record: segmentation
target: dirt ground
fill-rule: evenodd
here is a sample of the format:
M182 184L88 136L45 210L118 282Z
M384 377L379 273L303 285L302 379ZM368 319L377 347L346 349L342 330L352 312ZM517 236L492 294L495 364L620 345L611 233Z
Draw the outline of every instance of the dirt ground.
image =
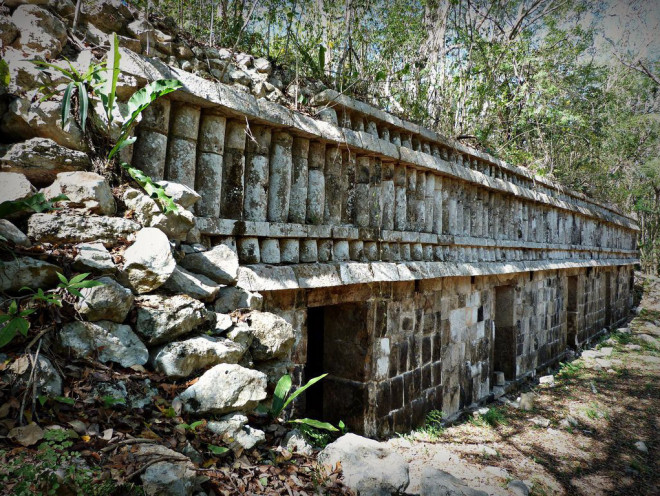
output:
M595 348L583 352L581 357L553 371L554 385L532 385L529 389L535 399L532 410L521 410L513 394L490 404L488 414L471 414L463 421L443 430L431 421L426 427L407 435L391 439L387 442L410 463L411 484L407 491L414 494L418 488L420 472L426 467L432 466L450 473L471 487L495 495L517 494L506 488L511 480L523 480L532 495L660 495L660 482L658 478L660 439L660 278L641 278L645 291L636 317L625 327L603 338Z

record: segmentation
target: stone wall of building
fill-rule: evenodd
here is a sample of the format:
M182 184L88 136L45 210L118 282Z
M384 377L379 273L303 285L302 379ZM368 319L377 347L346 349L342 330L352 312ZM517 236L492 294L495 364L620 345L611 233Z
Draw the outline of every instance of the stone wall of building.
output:
M320 289L305 289L264 292L264 309L282 315L294 328L298 338L291 365L301 377L327 371L331 375L324 381L322 398L313 399L322 405L297 405L303 412L308 408L330 421L342 420L355 429L375 437L404 431L422 423L427 413L435 409L451 414L482 400L498 389L493 383L494 371L505 371L507 381L518 379L559 361L566 351L569 289L568 277L576 277L585 283L577 288L577 301L593 301L603 307L601 312L588 312L582 303L579 340L584 341L605 327L621 322L632 303L632 293L628 282L632 272L629 267L620 268L559 270L520 273L503 276L452 277L415 281L362 284ZM610 318L605 320L604 285L607 279L620 282L619 290L610 293ZM511 306L502 305L498 292L510 293Z

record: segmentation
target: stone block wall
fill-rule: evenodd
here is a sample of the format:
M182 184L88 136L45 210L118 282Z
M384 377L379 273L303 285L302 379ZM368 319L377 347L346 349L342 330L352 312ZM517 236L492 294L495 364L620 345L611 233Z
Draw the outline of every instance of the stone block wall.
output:
M336 422L341 419L354 429L372 436L381 436L404 431L421 424L429 410L437 409L452 414L473 403L486 399L493 390L493 374L498 368L498 359L494 355L499 339L498 332L509 333L511 328L495 325L512 319L514 351L509 358L515 375L506 379L517 379L558 361L566 351L567 325L568 274L601 288L607 274L620 285L617 293L611 293L611 320L604 320L604 311L583 313L579 338L582 343L605 326L614 325L622 319L631 304L631 286L622 283L630 274L630 268L593 270L549 271L511 274L506 276L452 277L414 281L362 284L339 287L264 292L264 308L282 316L293 325L298 337L293 360L300 376L304 376L310 363L308 342L316 341L310 334L325 333L322 370L331 374L325 381L323 419ZM510 307L495 305L498 288L510 288L513 296ZM326 314L322 330L316 320L313 327L308 326L308 314L320 308ZM593 299L593 293L580 286L577 297L582 303ZM304 412L307 406L299 403L298 408Z
M264 308L280 315L294 327L297 339L288 365L297 383L326 372L330 375L294 407L303 415L313 414L329 421L343 420L353 429L375 437L403 431L421 423L429 410L440 409L450 414L487 397L493 391L493 372L503 371L507 380L516 380L562 357L567 346L577 346L625 316L631 304L630 276L637 259L636 222L615 209L480 152L334 92L324 91L313 100L318 112L312 117L126 52L121 69L143 82L158 77L176 77L184 82L184 90L171 94L139 125L132 159L157 179L170 179L194 186L202 197L196 207L198 233L190 242L228 245L240 258L238 286L264 295Z

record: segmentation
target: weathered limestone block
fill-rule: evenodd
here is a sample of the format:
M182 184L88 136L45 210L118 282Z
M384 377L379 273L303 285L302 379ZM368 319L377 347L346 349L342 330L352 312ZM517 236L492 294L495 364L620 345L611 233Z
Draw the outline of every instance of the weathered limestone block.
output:
M62 172L58 174L56 180L48 187L42 191L44 195L47 199L51 199L59 195L65 195L70 199L65 203L72 207L78 205L82 206L91 212L103 215L111 215L115 213L116 209L115 201L110 186L103 176L93 172L81 171L73 172Z
M341 220L342 224L355 224L355 196L356 164L356 156L349 151L342 151L342 157L341 180L342 185L341 188Z
M91 162L87 154L76 150L69 149L59 145L54 140L43 138L33 138L26 141L0 147L0 164L4 172L22 173L33 183L37 185L44 185L53 181L58 173L62 172L87 169L91 167ZM6 181L0 181L1 186L6 187ZM0 198L6 198L3 188L3 193Z
M355 225L359 227L365 227L369 226L369 207L370 203L369 180L372 157L362 156L357 158L356 165L356 175L355 179L357 183L355 186Z
M341 222L341 218L342 202L338 200L342 198L342 182L341 175L342 157L341 150L337 147L327 147L325 157L325 202L323 219L326 224L337 225Z
M399 230L407 230L408 225L407 221L408 215L406 180L406 166L397 165L395 168L394 178L395 194L395 206L394 229Z
M146 295L137 297L136 302L138 309L137 313L136 332L143 337L148 345L155 345L169 342L194 330L199 330L207 321L207 313L203 303L188 296L180 295L169 297L158 295Z
M239 263L237 253L224 244L215 245L211 250L186 255L180 263L183 267L195 273L204 275L218 283L231 285L235 284L238 272L238 267Z
M281 262L280 243L279 239L273 238L261 239L260 244L261 262L268 264L277 264Z
M238 240L239 261L244 264L250 264L259 263L261 256L260 248L258 239L254 237L243 237Z
M383 217L383 192L382 194L383 165L380 158L374 158L371 162L369 181L369 226L373 228L381 228Z
M237 121L228 121L226 126L222 178L221 217L233 219L243 219L245 158L244 153L246 143L246 126L245 122Z
M176 265L167 236L157 228L146 227L138 232L135 243L124 252L124 266L123 271L133 289L138 293L146 293L157 289L167 281L175 269Z
M92 241L98 241L108 245L113 245L128 238L132 234L140 229L139 224L124 218L100 216L86 216L63 214L33 214L28 221L28 235L34 242L59 244L66 243L78 243Z
M341 464L346 485L360 494L368 495L403 494L409 483L408 464L399 454L393 452L385 445L376 441L358 436L354 434L346 434L329 445L319 454L319 462L326 467L334 467L337 463Z
M126 368L134 365L144 365L147 361L149 356L147 348L129 326L109 321L89 322L74 321L64 325L60 333L60 344L69 349L76 355L81 356L92 355L102 362L113 361Z
M322 224L324 216L325 194L325 177L324 173L325 163L325 144L317 142L311 142L309 146L308 163L309 170L308 173L308 183L306 213L306 222L310 224Z
M28 237L13 224L9 221L5 219L0 219L0 234L5 240L10 242L18 246L22 246L27 247L31 246L31 244Z
M254 311L250 313L248 318L249 328L253 336L253 340L250 349L252 356L255 361L262 361L283 358L289 353L295 341L295 334L291 325L282 318L271 313L258 311Z
M424 195L425 209L425 219L424 232L433 232L434 213L435 201L434 202L436 176L431 173L426 173L426 186Z
M269 181L268 202L268 220L272 222L286 222L288 217L291 191L291 181L293 164L292 151L293 138L289 133L278 131L273 136L273 142L271 147Z
M230 286L222 288L219 292L218 297L214 303L214 310L222 314L231 312L237 309L246 308L256 310L261 310L263 303L263 297L258 293L249 291L237 286Z
M12 15L12 23L19 28L20 34L18 39L14 41L14 46L28 52L50 59L57 57L60 53L66 41L67 35L66 26L55 16L45 9L36 5L19 5Z
M177 265L171 275L163 285L162 288L168 291L179 294L183 294L202 301L209 302L213 301L217 296L221 286L205 276L200 274L195 274Z
M36 191L35 187L30 182L23 174L15 172L0 172L0 202L21 200L32 196Z
M394 228L395 216L395 202L394 169L394 163L390 162L384 162L382 165L382 174L383 180L381 186L381 202L383 207L382 214L382 229L393 230Z
M173 342L155 349L151 353L150 362L155 370L170 377L187 377L199 370L222 363L229 364L234 364L239 362L248 348L228 339L205 336L198 336L181 341Z
M9 137L21 139L27 139L38 137L50 139L62 146L70 149L86 151L87 145L83 139L82 131L76 122L69 122L65 131L61 126L61 102L53 100L31 102L27 99L17 98L10 102L7 109L0 121L0 130Z
M294 137L292 145L292 171L291 190L288 221L294 223L305 224L307 210L308 174L308 158L310 145L309 140L302 138Z
M113 279L109 277L102 277L97 280L103 285L89 288L83 288L80 291L84 298L78 300L75 305L75 309L88 320L93 321L98 321L103 320L121 323L125 320L133 304L134 297L130 290L122 286Z
M222 438L223 442L227 444L235 451L252 449L256 445L265 441L265 435L263 431L251 427L247 425L248 419L245 415L239 414L229 414L216 421L212 421L207 424L208 429Z
M300 253L299 255L301 263L312 263L318 261L318 254L317 241L314 239L302 239L300 243Z
M137 129L137 140L134 145L132 165L138 168L148 175L155 181L164 179L167 148L167 134L169 130L169 125L171 106L170 100L165 98L159 98L142 112L142 119Z
M59 267L44 261L28 257L20 257L7 261L0 261L0 291L12 293L18 291L25 286L34 289L41 288L46 289L55 285L58 280L56 273L62 271Z
M195 204L202 198L194 189L182 184L174 182L162 180L157 182L161 186L162 186L166 194L171 197L174 202L185 209L192 209Z
M443 193L442 191L443 185L441 176L435 176L434 186L433 209L433 223L432 232L438 234L443 234ZM488 225L487 221L484 225Z
M280 244L281 262L284 263L299 263L299 258L300 244L298 239L285 238L281 240Z
M196 153L197 147L197 139L199 131L200 111L199 107L186 104L178 104L172 107L170 119L171 125L169 136L166 164L168 179L185 185L191 188L195 187Z
M332 252L332 260L338 262L346 261L350 260L349 244L347 240L338 240L333 243Z
M77 253L74 259L73 268L80 272L92 272L104 274L110 274L116 272L117 269L111 255L102 243L83 243L76 246Z
M84 14L84 18L99 29L107 33L122 31L134 17L130 9L126 4L119 0L93 0L85 7Z
M179 397L183 404L186 412L199 414L218 413L226 413L234 411L248 411L254 409L260 401L266 398L266 375L260 372L242 367L234 364L219 364L204 373L197 382L184 391Z
M247 140L245 183L244 215L246 220L263 221L267 221L268 197L269 165L269 158L272 136L272 132L271 128L263 126L251 126L251 139Z

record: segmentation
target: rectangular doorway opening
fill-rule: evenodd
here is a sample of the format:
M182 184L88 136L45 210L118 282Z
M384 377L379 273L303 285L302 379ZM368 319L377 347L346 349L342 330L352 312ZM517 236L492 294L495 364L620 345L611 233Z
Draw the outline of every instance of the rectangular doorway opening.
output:
M567 345L573 347L577 347L578 302L578 276L567 276Z
M516 379L516 365L517 329L515 323L514 303L515 291L513 286L500 286L495 288L494 322L495 326L493 352L493 370L504 373L505 378L507 381Z
M309 308L307 319L308 342L307 347L307 362L305 368L305 381L328 372L326 377L306 391L306 415L311 418L336 424L341 420L353 431L359 433L364 431L365 410L368 405L367 397L368 369L367 356L369 341L367 320L368 314L368 303L348 303L346 304Z

